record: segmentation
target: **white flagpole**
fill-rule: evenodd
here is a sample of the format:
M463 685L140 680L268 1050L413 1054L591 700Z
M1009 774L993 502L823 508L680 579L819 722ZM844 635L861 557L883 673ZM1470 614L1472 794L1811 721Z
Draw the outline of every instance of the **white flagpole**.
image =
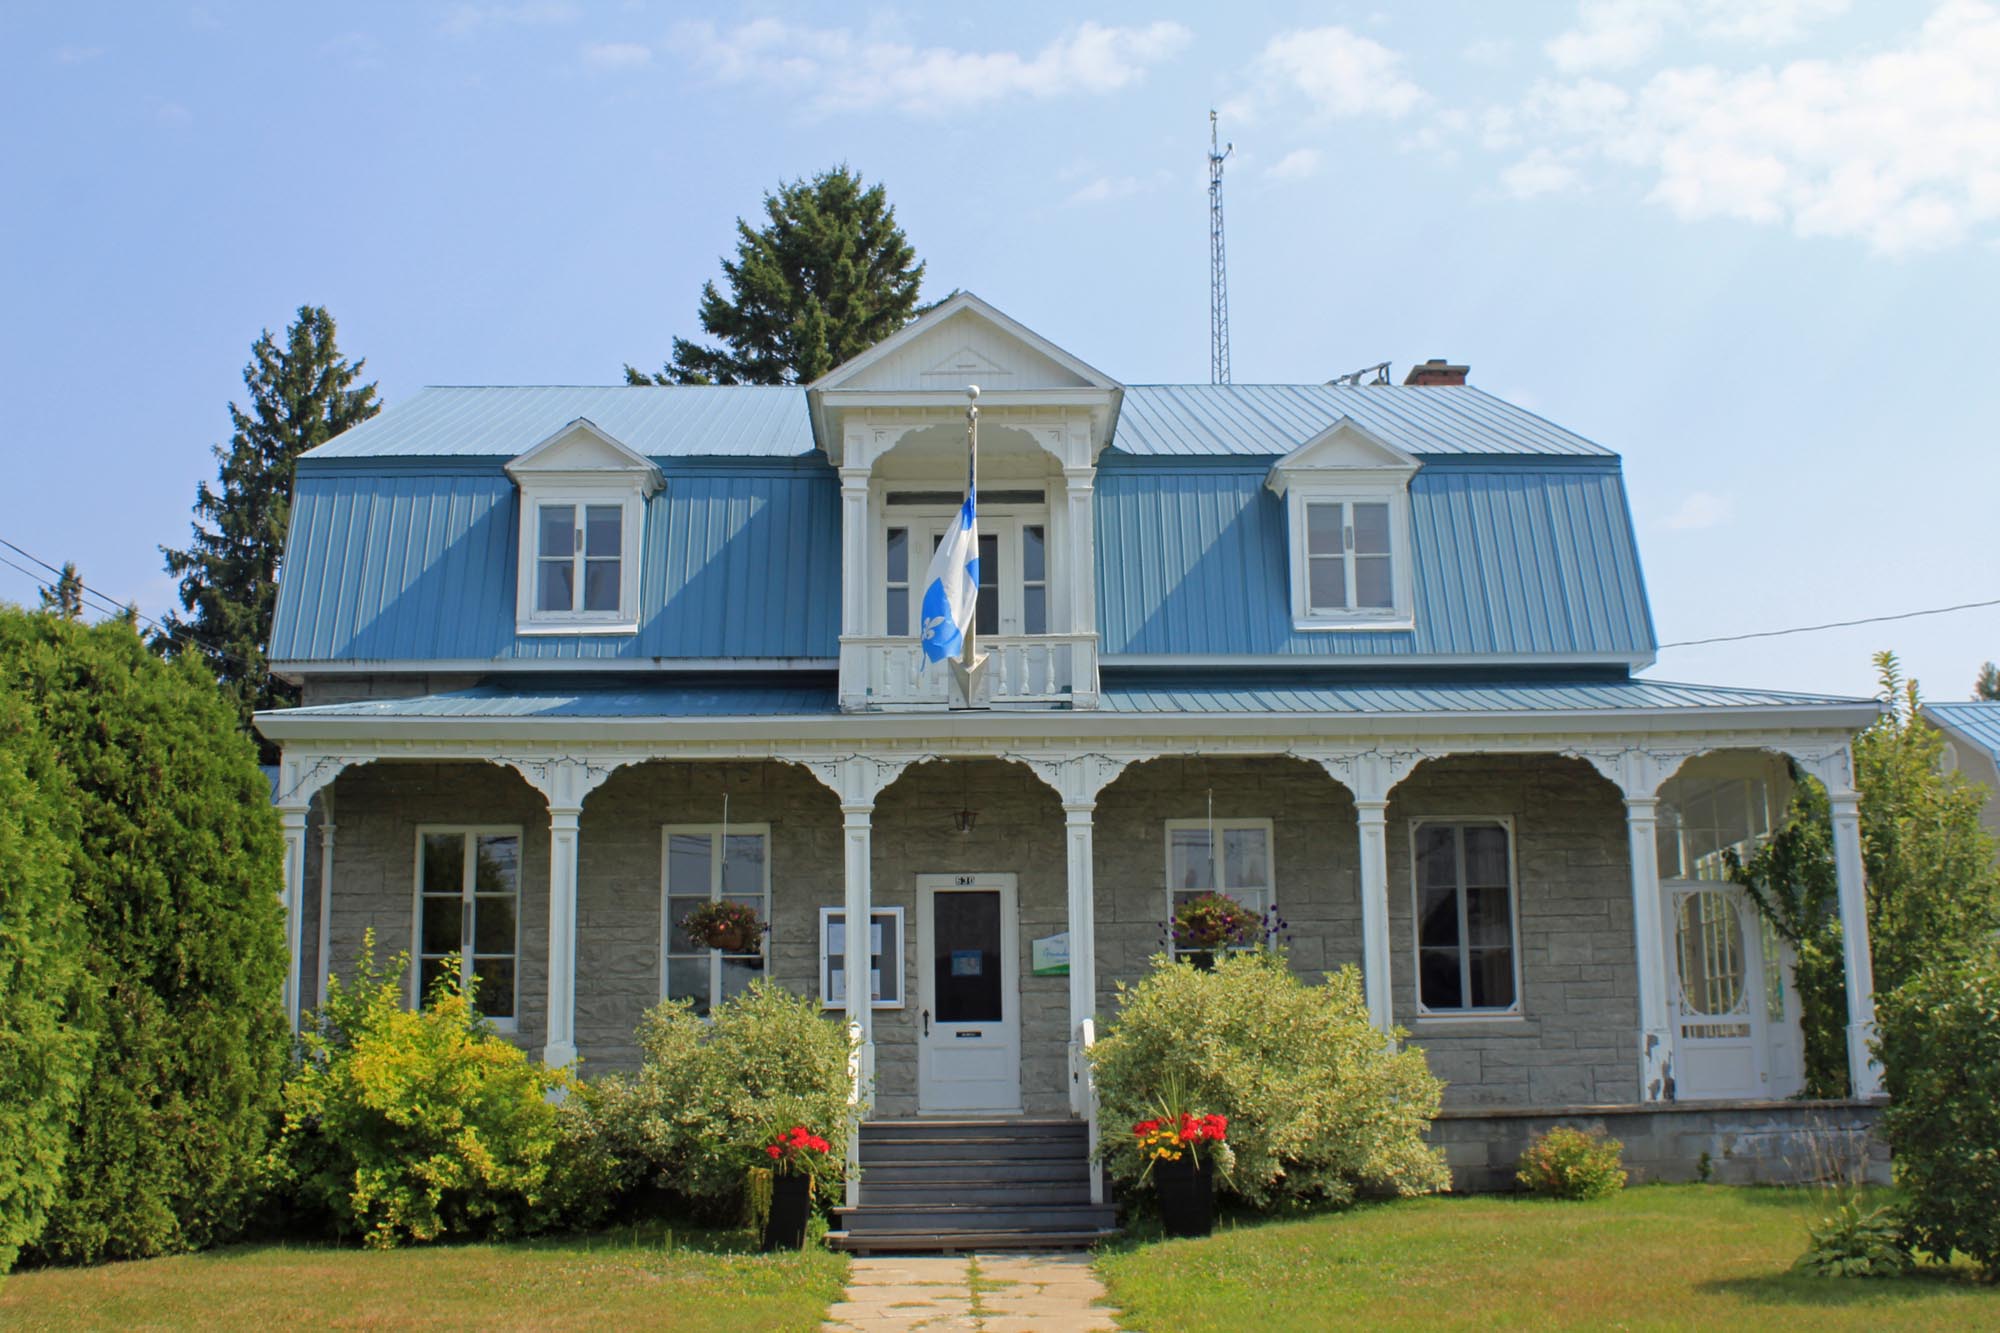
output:
M976 653L977 602L978 590L975 584L973 616L963 635L960 657L952 662L953 674L959 687L960 699L955 706L968 708L977 707L976 697L986 661ZM977 432L978 410L976 404L980 391L977 385L967 385L968 490L967 494L973 505L976 523L977 507ZM978 558L978 544L975 536L973 555Z

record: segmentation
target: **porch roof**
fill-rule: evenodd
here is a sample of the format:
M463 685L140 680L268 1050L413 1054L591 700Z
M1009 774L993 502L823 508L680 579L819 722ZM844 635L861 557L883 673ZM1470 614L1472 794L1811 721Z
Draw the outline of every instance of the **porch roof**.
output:
M2000 701L1980 701L1925 703L1921 710L1928 719L1965 743L1983 751L2000 766Z
M1101 697L1101 708L1120 713L1422 715L1434 714L1527 714L1751 708L1763 710L1796 706L1867 706L1869 701L1844 697L1635 679L1584 680L1397 682L1291 684L1270 680L1191 679L1106 682Z

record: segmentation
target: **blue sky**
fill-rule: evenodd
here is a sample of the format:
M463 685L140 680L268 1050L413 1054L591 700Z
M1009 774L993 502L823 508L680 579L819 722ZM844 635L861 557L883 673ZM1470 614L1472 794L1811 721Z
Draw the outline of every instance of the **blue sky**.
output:
M1623 452L1660 638L1670 642L2000 597L1995 420L2000 417L2000 5L1964 0L1592 0L1537 3L904 6L587 4L106 5L12 0L0 13L0 398L7 406L0 534L154 615L172 602L155 548L184 542L194 485L210 475L251 340L304 303L326 303L391 404L425 383L615 383L622 362L660 363L743 215L777 182L843 161L884 183L928 269L927 295L966 287L1128 383L1207 379L1206 112L1223 108L1235 379L1311 382L1381 360L1463 359L1477 383ZM2000 655L2000 608L1859 629L1663 652L1655 677L1868 694L1871 649L1896 647L1935 698L1962 697L1980 661ZM0 598L32 600L32 581L0 566Z

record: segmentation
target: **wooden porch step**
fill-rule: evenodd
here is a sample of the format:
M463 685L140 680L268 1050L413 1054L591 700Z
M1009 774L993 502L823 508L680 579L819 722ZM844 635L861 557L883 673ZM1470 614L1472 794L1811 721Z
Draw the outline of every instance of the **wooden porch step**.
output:
M1085 1204L1007 1204L917 1203L836 1207L832 1211L850 1233L953 1234L978 1234L1024 1230L1091 1230L1112 1227L1116 1221L1113 1206Z
M1005 1180L979 1179L933 1179L886 1182L870 1172L861 1183L861 1205L865 1207L897 1207L916 1204L985 1204L1027 1206L1090 1204L1087 1175L1079 1173L1074 1179L1050 1180L1036 1178Z
M1088 1182L1090 1166L1082 1153L1044 1158L960 1156L930 1160L870 1160L864 1164L863 1184L922 1184L960 1180L987 1182L1030 1180L1058 1183Z

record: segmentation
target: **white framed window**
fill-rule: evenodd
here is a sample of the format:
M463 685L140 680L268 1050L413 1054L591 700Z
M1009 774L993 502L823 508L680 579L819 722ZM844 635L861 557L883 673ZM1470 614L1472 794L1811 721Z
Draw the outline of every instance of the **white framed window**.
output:
M1399 486L1346 492L1327 490L1294 481L1288 492L1291 544L1293 620L1297 629L1377 629L1406 627L1411 624L1412 587L1407 493Z
M771 924L768 824L664 825L663 834L661 973L661 997L693 1000L696 1014L706 1015L713 1004L739 993L767 970L768 929L760 935L755 948L734 953L710 948L688 937L679 925L688 913L704 903L731 900L753 907L767 927Z
M1426 1015L1475 1016L1514 1016L1520 1012L1518 903L1513 821L1508 818L1454 817L1417 820L1411 822L1413 927L1419 1013Z
M417 832L412 955L418 963L410 979L412 1007L423 1003L455 954L462 979L472 988L475 1008L502 1032L516 1029L522 829L518 826L462 826L420 825Z
M1261 915L1272 905L1274 890L1274 833L1271 819L1201 819L1166 820L1166 907L1169 923L1183 903L1209 892L1219 892ZM1169 950L1174 956L1197 951L1182 949L1173 943L1169 930Z
M644 522L644 499L629 488L552 491L524 485L522 501L524 514L517 627L521 633L632 633L638 628L639 538Z
M902 1009L905 1005L904 982L904 960L905 954L904 909L900 907L871 908L870 957L871 1006L875 1009ZM844 908L821 907L819 919L819 990L823 1009L845 1009L847 999L848 966Z
M974 624L978 635L1042 635L1050 633L1058 614L1053 590L1050 513L1037 492L994 492L991 500L983 491L979 515L979 590ZM891 493L881 505L874 567L881 572L879 612L882 635L908 636L921 621L922 582L938 544L957 513L958 505L927 493ZM907 497L921 494L921 504Z

